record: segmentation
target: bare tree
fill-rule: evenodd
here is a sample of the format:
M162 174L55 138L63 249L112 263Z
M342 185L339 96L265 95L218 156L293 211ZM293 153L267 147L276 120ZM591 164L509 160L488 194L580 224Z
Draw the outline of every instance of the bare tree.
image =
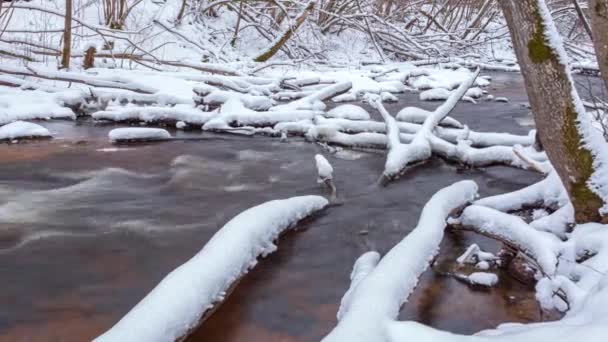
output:
M65 10L65 14L63 44L62 59L61 64L61 68L66 68L66 69L70 67L71 50L72 36L72 31L73 1L71 0L66 0Z
M583 143L583 139L578 126L579 115L584 115L577 106L580 100L572 82L568 69L555 45L555 39L549 44L551 28L556 34L552 21L548 22L544 16L550 15L543 0L499 0L511 34L513 46L521 67L540 138L549 158L568 192L571 201L575 209L575 219L577 223L599 222L607 218L601 216L599 211L604 201L590 188L589 181L594 172L594 158L592 153Z
M608 0L590 0L589 3L590 8L589 13L590 13L592 29L594 33L593 36L594 43L598 64L607 89L608 91Z

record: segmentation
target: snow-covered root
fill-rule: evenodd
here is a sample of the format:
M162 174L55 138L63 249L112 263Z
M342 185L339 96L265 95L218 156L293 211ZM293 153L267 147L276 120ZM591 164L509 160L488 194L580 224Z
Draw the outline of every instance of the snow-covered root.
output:
M396 121L384 108L380 101L374 102L374 106L381 114L386 124L388 142L387 146L389 150L383 174L383 180L389 181L398 177L409 166L415 163L421 162L429 158L432 154L432 150L430 139L436 126L451 112L458 102L475 81L480 72L478 69L470 78L460 84L458 88L452 92L448 99L426 118L420 129L409 144L401 144L399 137L400 131Z
M443 236L447 218L452 212L473 200L477 193L477 185L471 181L461 181L437 192L424 207L417 227L383 257L371 271L368 270L373 267L373 255L367 255L372 261L357 261L366 265L368 269L362 272L357 282L353 282L343 303L340 312L341 320L331 333L321 341L326 342L386 341L387 324L397 317L401 306L407 299L417 284L419 276L428 268L430 262L437 253Z
M156 341L174 341L186 336L206 318L206 313L223 300L235 282L256 265L258 257L263 257L278 249L274 243L281 233L293 226L302 219L326 207L329 201L319 196L303 196L280 200L270 201L247 210L236 216L214 235L198 254L166 276L148 295L107 332L95 339L96 342L117 341L149 342ZM227 248L232 252L226 254Z
M519 251L523 252L538 264L542 273L547 276L553 276L557 270L558 258L561 240L554 235L546 232L539 231L530 226L520 218L516 216L507 214L494 209L477 205L471 205L465 209L459 219L459 223L466 228L501 241Z

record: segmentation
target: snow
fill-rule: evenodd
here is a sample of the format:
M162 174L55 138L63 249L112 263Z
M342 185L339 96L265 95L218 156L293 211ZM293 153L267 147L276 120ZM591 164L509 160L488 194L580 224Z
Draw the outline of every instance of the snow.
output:
M473 284L487 286L487 287L491 287L497 284L498 282L498 276L492 273L482 272L474 272L468 276L468 280Z
M325 113L325 116L331 118L340 118L352 120L370 120L370 114L364 109L359 106L354 105L350 104L345 104L336 107L329 111Z
M324 182L328 180L332 180L333 174L333 168L329 162L323 155L319 154L315 155L315 160L318 173L318 182L320 183Z
M138 141L166 140L171 138L170 134L167 130L158 128L149 128L137 127L133 128L129 127L130 128L118 128L111 130L108 134L110 141L115 142Z
M11 140L27 138L46 138L51 137L50 132L45 128L37 124L21 121L16 121L0 127L0 140Z
M244 211L225 224L194 257L171 272L143 299L109 330L93 341L100 342L129 341L155 342L177 340L198 324L203 314L223 300L232 284L239 279L257 264L258 257L264 257L278 249L274 242L282 232L292 227L300 220L324 208L328 203L325 198L318 196L303 196L286 199L270 201Z

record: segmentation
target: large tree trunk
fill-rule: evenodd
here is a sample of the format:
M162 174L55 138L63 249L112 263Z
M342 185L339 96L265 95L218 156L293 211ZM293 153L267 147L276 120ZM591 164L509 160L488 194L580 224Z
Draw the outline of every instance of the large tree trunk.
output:
M598 63L607 91L608 89L608 0L589 0L589 12L591 19L591 23L595 50Z
M548 10L543 0L499 0L511 34L512 41L524 78L526 87L540 138L550 160L568 192L571 201L575 209L575 219L577 223L599 222L606 218L599 213L604 202L588 184L594 172L593 153L583 142L582 132L579 128L579 119L585 115L580 105L580 100L572 82L564 51L560 41L550 37L550 32L557 34Z
M72 6L72 0L66 0L65 9L65 20L64 25L63 50L62 55L61 68L66 68L66 69L70 67L71 50L72 34L72 17L73 13Z

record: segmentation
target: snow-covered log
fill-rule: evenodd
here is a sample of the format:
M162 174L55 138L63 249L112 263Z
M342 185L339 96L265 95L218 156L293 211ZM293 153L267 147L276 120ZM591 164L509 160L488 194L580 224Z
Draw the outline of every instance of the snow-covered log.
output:
M559 251L561 240L554 235L546 232L539 231L531 227L519 217L507 214L494 209L477 205L471 205L464 210L459 220L463 226L481 234L495 238L523 252L537 262L544 275L550 276L554 275L557 269Z
M516 191L480 199L474 203L479 205L488 207L505 212L509 211L518 210L527 207L537 206L550 207L561 207L568 203L568 199L567 194L557 174L552 171L544 180Z
M447 217L456 209L463 206L474 199L477 193L477 185L471 181L461 181L439 191L430 199L423 209L417 227L383 257L374 268L350 289L346 305L341 308L341 320L331 333L321 341L326 342L351 342L386 341L386 329L389 322L397 317L402 304L407 301L408 297L417 285L419 276L428 268L430 262L437 253L443 236ZM365 263L369 265L374 263Z
M95 87L110 88L128 90L139 93L151 94L156 92L157 90L151 87L128 80L117 77L110 79L106 79L81 73L71 72L54 71L40 68L25 67L4 65L0 65L0 73L39 78L56 81L79 83Z
M233 284L257 264L257 259L274 252L277 248L274 242L284 231L292 227L299 221L324 208L329 203L325 198L318 196L303 196L280 200L270 201L242 212L230 221L212 237L202 250L191 259L167 275L151 292L107 332L95 339L96 342L157 342L176 341L185 336L200 324L206 313L224 299Z
M330 85L325 87L309 95L289 103L276 106L270 109L271 111L290 110L323 110L325 106L324 102L334 97L345 93L352 88L352 82L346 81Z
M155 106L139 107L111 107L106 110L93 113L92 118L96 120L102 120L120 122L142 122L160 124L168 124L172 125L180 121L184 122L191 125L200 127L217 114L213 113L204 112L187 105L178 105L173 107L159 107Z
M467 140L471 142L471 146L476 147L486 147L498 145L509 146L519 145L528 146L534 144L534 139L535 131L533 130L527 135L516 135L508 133L482 132L473 131L467 128L459 129L452 128L436 127L434 133L438 137L452 143L456 143L460 140ZM373 133L386 133L386 124L378 121L354 120L335 118L324 118L316 115L315 123L319 125L330 125L343 132L352 133L372 132ZM414 134L418 132L422 126L414 123L397 121L397 125L401 133Z
M475 81L480 72L478 68L470 78L460 84L458 88L450 94L449 98L430 115L427 117L421 128L416 134L411 143L406 145L399 142L399 129L395 120L384 108L379 101L375 102L375 106L381 113L386 123L387 129L387 134L389 142L388 146L389 150L383 174L384 179L389 180L393 179L399 176L409 165L426 160L431 156L432 152L431 144L429 139L433 134L432 132L439 123L451 112L458 102Z

